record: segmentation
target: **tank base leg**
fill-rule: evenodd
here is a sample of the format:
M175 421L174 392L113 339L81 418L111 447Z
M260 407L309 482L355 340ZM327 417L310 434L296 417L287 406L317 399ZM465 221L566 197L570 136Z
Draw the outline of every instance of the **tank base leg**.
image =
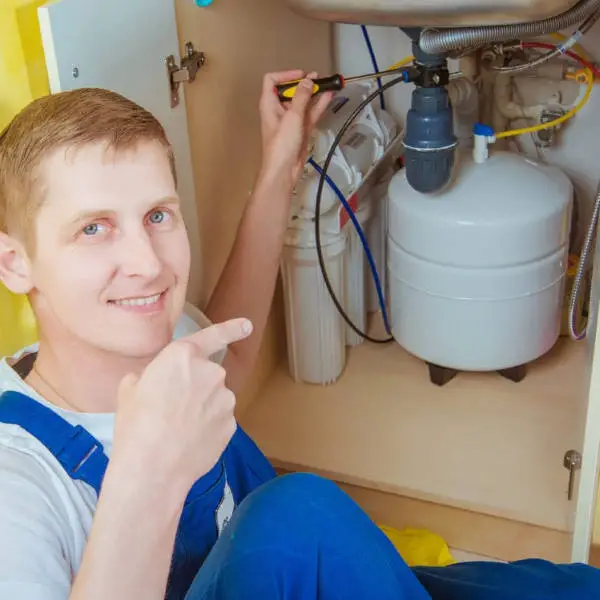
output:
M442 386L446 384L452 380L458 373L458 371L453 369L448 368L437 365L431 363L427 363L429 370L430 381L434 384L438 386Z
M499 373L500 375L513 382L517 383L521 381L525 378L527 371L527 364L518 365L518 366L506 369L500 370Z

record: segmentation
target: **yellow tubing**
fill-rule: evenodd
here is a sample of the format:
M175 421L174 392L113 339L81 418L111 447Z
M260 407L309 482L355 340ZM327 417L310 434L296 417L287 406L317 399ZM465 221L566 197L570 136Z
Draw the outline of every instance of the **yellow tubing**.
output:
M407 57L387 68L386 70L390 70L397 69L406 65L414 60L414 56L409 56Z
M564 115L550 122L529 127L502 132L495 135L496 139L500 139L515 136L546 129L553 127L568 120L581 110L589 100L594 84L594 77L592 71L586 68L585 70L587 89L581 101L572 109ZM408 56L389 67L387 70L397 69L411 62L415 58L412 56ZM559 39L567 39L560 34L554 34ZM582 55L586 53L580 46L578 50Z
M524 128L506 131L494 135L496 139L500 139L538 131L554 127L566 121L572 117L582 109L588 101L591 95L594 85L594 76L590 69L585 69L587 88L583 97L575 107L562 116L550 122Z

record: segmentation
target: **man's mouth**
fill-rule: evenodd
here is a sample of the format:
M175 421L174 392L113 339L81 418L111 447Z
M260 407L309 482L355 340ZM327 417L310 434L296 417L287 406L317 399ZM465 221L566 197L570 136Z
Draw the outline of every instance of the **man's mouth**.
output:
M108 302L117 306L130 308L141 307L151 307L158 304L167 291L147 296L133 297L111 300Z

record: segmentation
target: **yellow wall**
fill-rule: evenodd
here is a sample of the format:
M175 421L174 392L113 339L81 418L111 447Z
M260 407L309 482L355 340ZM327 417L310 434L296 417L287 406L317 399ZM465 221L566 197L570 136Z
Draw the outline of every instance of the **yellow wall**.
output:
M37 7L45 2L42 0L3 0L0 10L0 83L0 127L4 127L13 115L32 99L48 92L48 84L36 11Z
M34 98L48 93L48 83L36 11L37 6L42 4L44 0L4 0L0 9L0 129L4 128L15 114ZM0 283L0 356L10 354L24 345L35 341L37 337L35 321L26 298L22 296L14 296Z

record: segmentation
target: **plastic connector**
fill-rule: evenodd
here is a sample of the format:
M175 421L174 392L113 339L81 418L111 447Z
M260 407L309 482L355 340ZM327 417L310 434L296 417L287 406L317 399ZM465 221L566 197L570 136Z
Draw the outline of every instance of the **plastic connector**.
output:
M586 84L588 80L588 76L587 69L583 68L582 69L578 69L571 71L567 71L565 74L565 79L568 80L574 81L580 84ZM595 83L599 83L599 80L596 76L594 79Z
M416 87L413 91L411 109L407 112L406 125L406 132L403 140L406 177L412 188L418 192L428 194L440 191L450 182L454 164L457 139L454 133L452 110L446 87Z
M475 163L482 164L488 159L489 154L488 145L496 141L495 133L492 127L482 124L476 123L473 130L474 138L473 158Z

